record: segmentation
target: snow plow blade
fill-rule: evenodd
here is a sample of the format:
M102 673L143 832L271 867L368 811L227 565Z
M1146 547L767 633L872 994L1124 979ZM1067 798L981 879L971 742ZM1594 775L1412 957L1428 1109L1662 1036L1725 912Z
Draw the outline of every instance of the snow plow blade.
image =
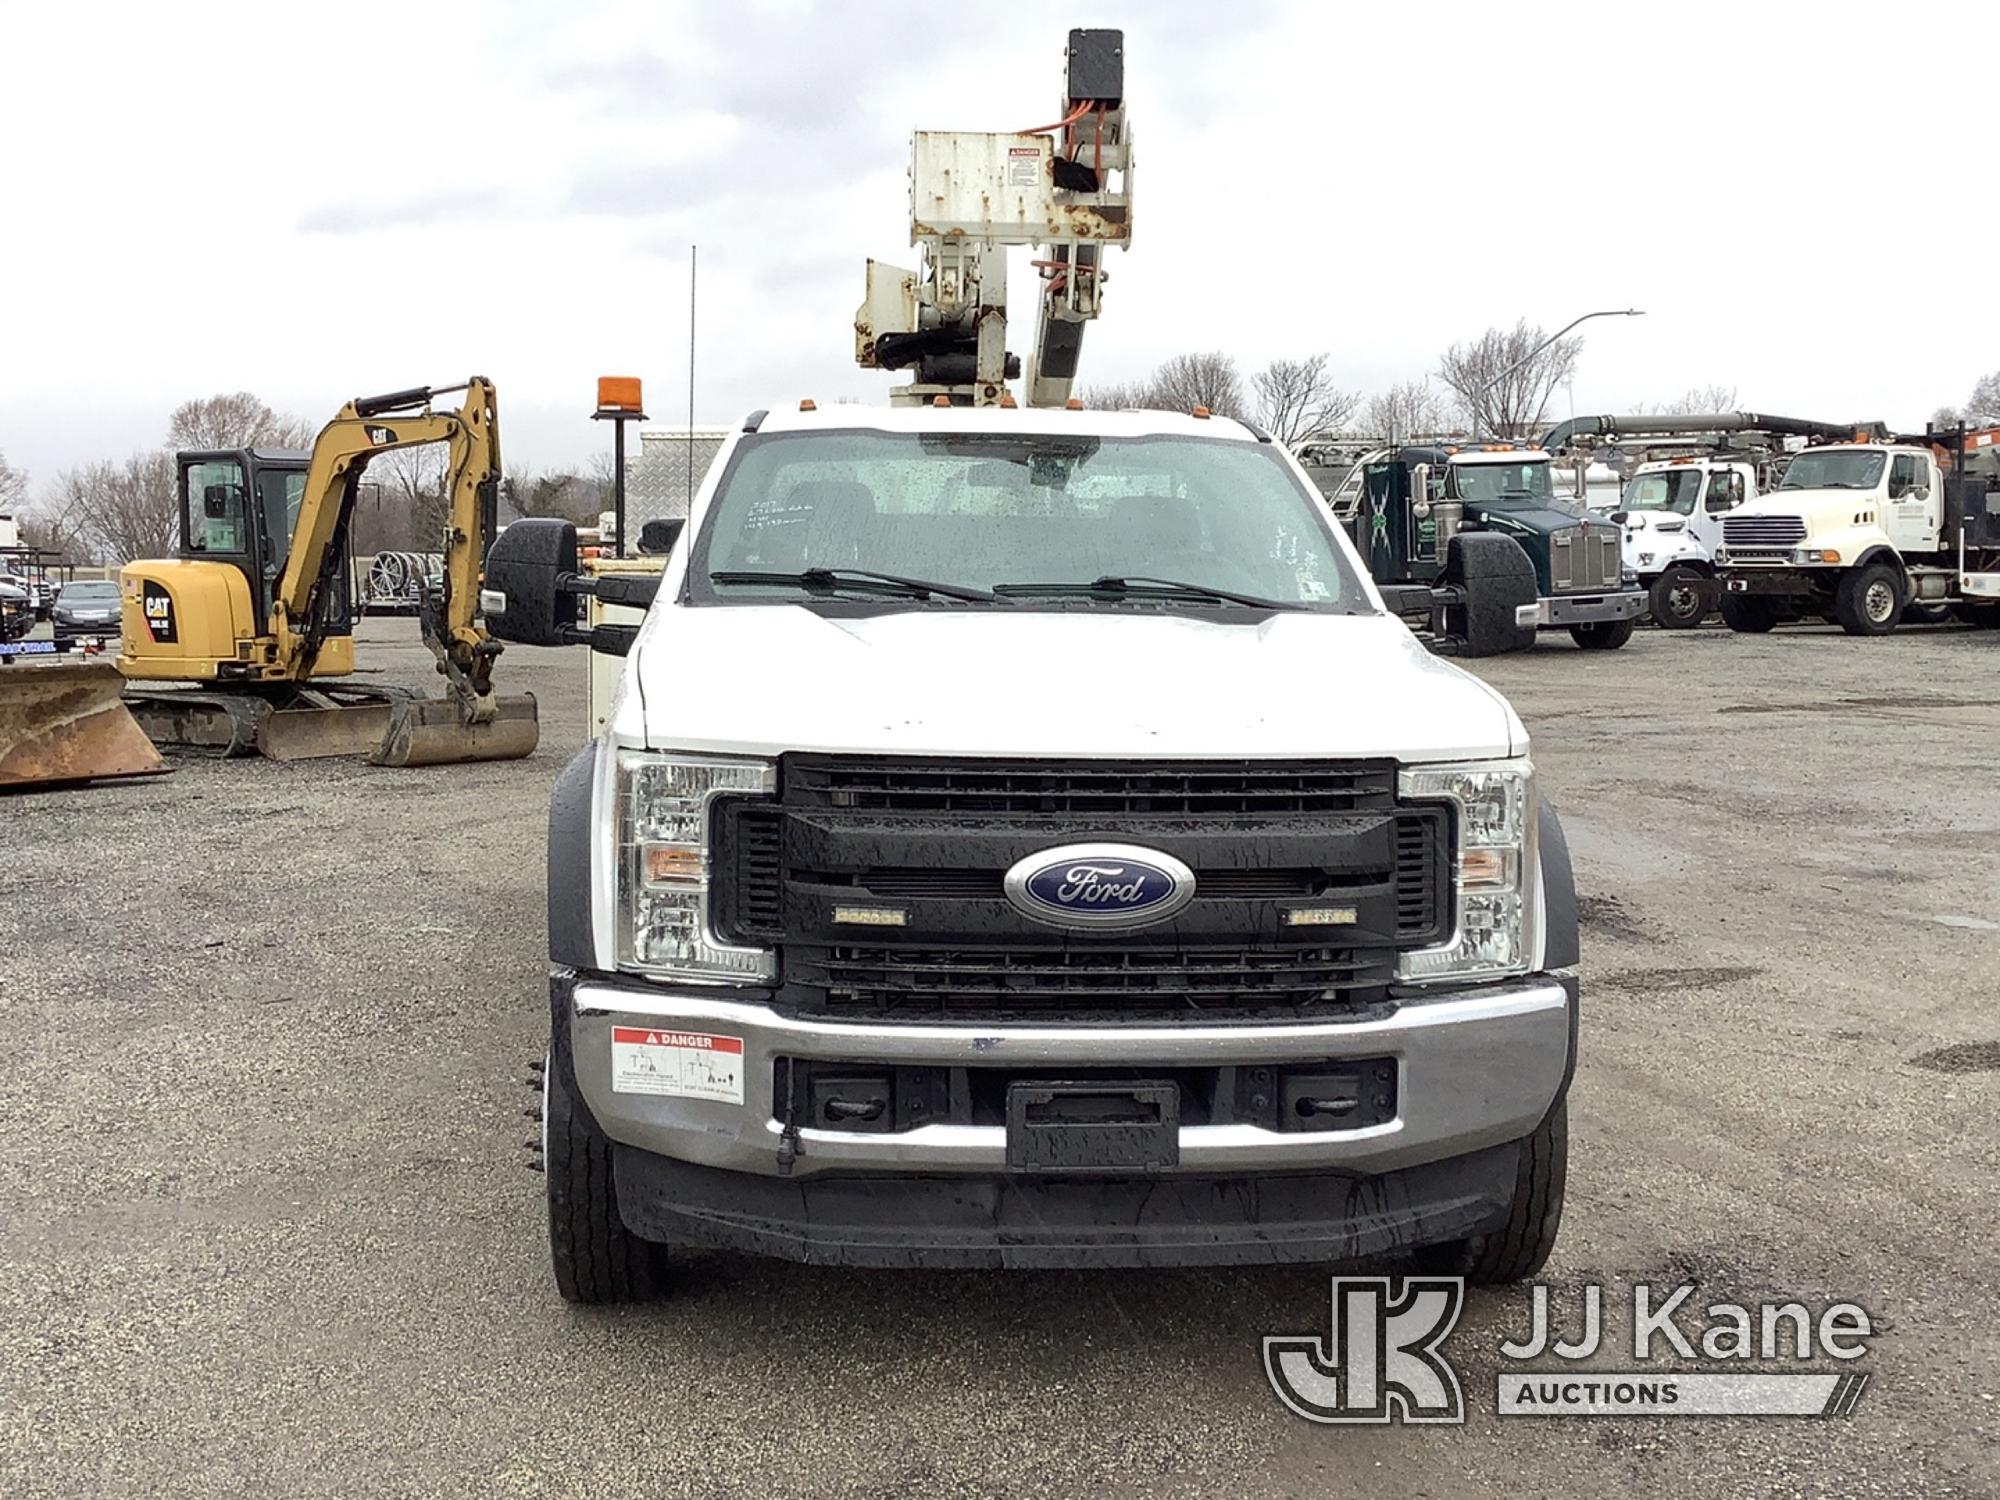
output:
M373 764L398 767L523 758L533 752L539 740L538 708L532 695L495 698L496 716L484 722L467 722L456 701L446 698L413 698L396 703L379 749L369 757Z
M124 678L110 661L51 664L13 664L0 669L0 789L161 773L170 769L121 701Z

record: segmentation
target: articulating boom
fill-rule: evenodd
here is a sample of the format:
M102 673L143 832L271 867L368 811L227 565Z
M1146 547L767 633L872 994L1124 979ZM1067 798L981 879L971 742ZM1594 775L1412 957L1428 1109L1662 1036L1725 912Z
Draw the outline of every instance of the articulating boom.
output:
M1124 97L1122 31L1078 28L1069 34L1065 97L1056 123L1023 133L916 132L912 138L911 241L923 254L916 272L869 260L866 297L856 317L856 359L865 368L912 369L914 382L891 391L894 404L993 405L1011 399L1006 382L1020 375L1019 358L1007 352L1007 251L1012 246L1033 245L1042 288L1033 362L1026 384L1028 406L1061 407L1073 392L1085 324L1100 313L1105 248L1130 246L1133 154Z

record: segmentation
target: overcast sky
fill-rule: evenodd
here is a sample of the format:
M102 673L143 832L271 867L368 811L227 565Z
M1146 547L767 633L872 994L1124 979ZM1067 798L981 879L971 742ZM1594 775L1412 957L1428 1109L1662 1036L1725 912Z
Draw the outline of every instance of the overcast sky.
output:
M1197 3L553 3L521 5L9 3L0 5L0 450L41 484L63 467L157 443L180 399L239 388L319 421L349 396L484 373L499 384L510 469L584 463L610 436L587 419L599 373L640 374L656 420L686 420L688 244L701 245L697 420L718 423L804 395L884 400L891 377L853 367L851 326L868 255L909 264L905 170L911 128L1011 129L1051 120L1069 25L1123 25L1137 162L1134 249L1112 259L1106 312L1086 343L1083 382L1129 379L1183 349L1227 349L1248 372L1271 357L1329 350L1343 382L1363 390L1432 372L1445 345L1521 316L1552 329L1590 308L1640 306L1646 318L1593 322L1574 382L1551 413L1611 411L1720 382L1751 410L1916 424L2000 362L1993 84L2000 5L1514 5Z

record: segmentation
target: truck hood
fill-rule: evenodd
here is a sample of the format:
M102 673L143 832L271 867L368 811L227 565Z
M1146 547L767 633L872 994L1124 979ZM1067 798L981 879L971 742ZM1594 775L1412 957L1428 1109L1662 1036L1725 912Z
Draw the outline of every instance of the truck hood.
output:
M1507 701L1481 681L1428 653L1400 621L1385 615L1276 614L1256 624L1121 608L925 610L833 618L800 605L665 607L651 613L623 677L609 726L617 743L764 756L795 750L901 754L1145 757L1393 757L1407 760L1498 757L1525 752L1527 736Z
M1627 530L1639 531L1658 530L1685 531L1691 518L1680 513L1671 511L1638 509L1617 512Z
M1601 530L1609 524L1603 515L1582 515L1550 507L1491 506L1468 502L1464 508L1467 520L1476 520L1485 527L1499 531L1526 532L1544 535L1587 524Z
M1822 517L1835 518L1843 525L1851 523L1852 516L1863 509L1880 509L1877 492L1865 490L1809 488L1775 490L1727 512L1728 517L1757 516L1797 516L1811 520Z

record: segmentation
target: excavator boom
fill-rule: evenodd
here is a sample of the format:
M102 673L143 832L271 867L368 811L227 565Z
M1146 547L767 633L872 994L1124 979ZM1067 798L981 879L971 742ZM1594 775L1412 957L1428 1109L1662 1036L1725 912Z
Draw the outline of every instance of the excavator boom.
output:
M192 682L190 690L136 685L127 693L141 722L157 738L226 754L259 753L282 760L361 754L390 766L514 758L530 754L539 737L533 697L498 698L490 681L499 646L477 620L479 570L496 527L500 466L497 395L491 382L476 375L458 387L416 388L350 400L320 432L301 474L298 456L260 452L182 455L190 531L178 561L127 565L124 592L148 611L136 619L129 604L122 668L130 678ZM422 632L446 684L445 696L433 699L340 678L352 669L353 643L347 629L346 539L365 467L386 453L429 444L446 445L443 582L419 609ZM295 493L297 509L288 531L271 532L265 481L280 481ZM257 616L252 588L268 599L268 613ZM454 408L436 399L459 391L464 397ZM190 466L202 469L198 493Z

